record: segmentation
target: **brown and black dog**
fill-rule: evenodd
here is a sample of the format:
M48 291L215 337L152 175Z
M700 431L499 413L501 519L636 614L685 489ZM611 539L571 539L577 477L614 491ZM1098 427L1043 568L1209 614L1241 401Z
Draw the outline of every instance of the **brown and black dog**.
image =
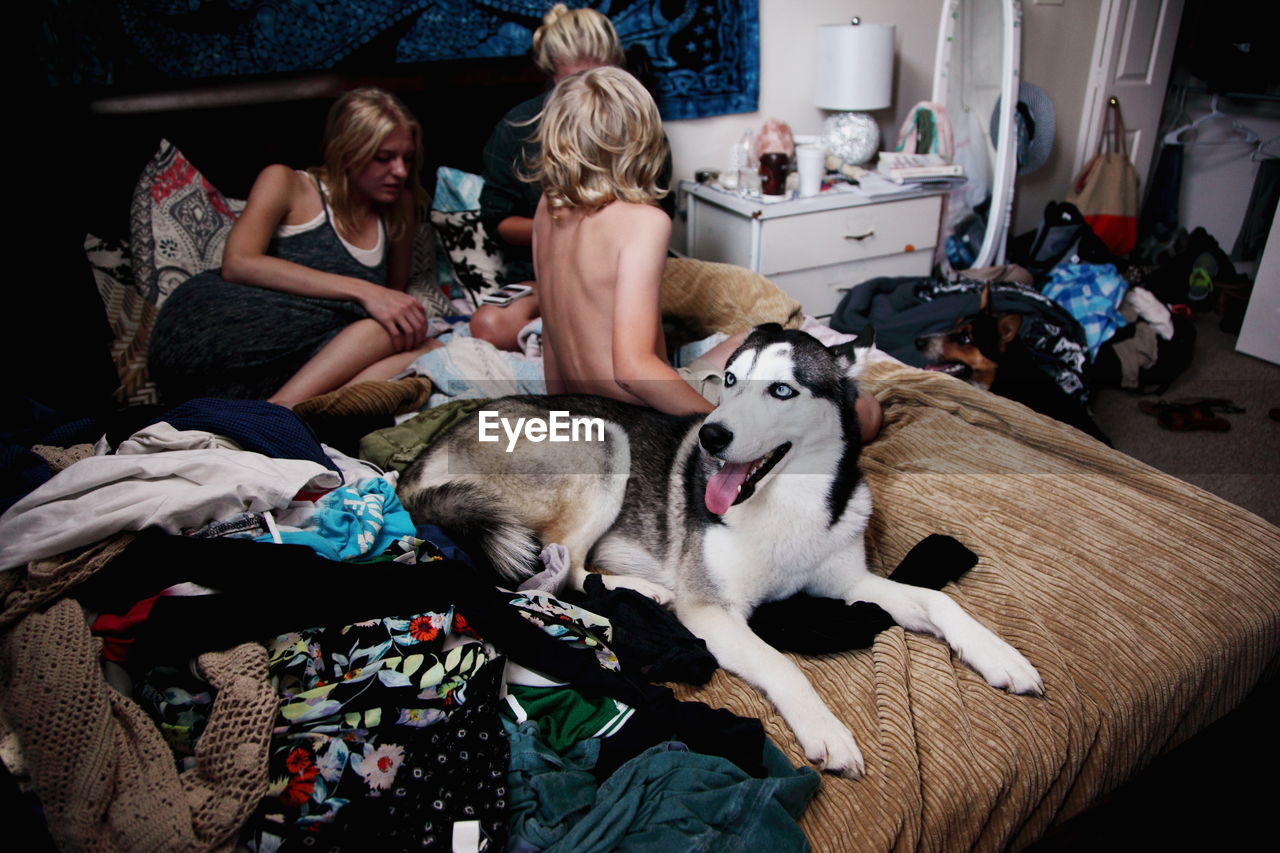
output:
M1069 395L1037 364L1034 355L1019 337L1023 316L1018 313L997 314L992 307L989 287L983 287L979 313L969 318L962 318L951 331L917 338L916 347L929 363L928 369L952 375L983 389L1022 403L1036 411L1069 424L1110 445L1110 441L1093 420L1085 406Z

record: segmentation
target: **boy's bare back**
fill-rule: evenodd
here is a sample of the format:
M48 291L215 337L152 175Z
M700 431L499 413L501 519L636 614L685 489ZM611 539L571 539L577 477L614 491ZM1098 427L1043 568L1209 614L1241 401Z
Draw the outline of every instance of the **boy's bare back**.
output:
M615 200L593 214L572 206L552 212L544 197L534 217L534 256L543 326L544 371L550 393L591 393L679 413L710 411L711 406L676 374L667 361L659 307L660 287L671 229L669 217L655 206Z

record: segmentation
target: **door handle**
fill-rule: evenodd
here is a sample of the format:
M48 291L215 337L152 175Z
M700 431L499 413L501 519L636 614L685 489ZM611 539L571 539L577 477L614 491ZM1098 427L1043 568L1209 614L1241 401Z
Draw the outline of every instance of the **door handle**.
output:
M844 234L844 239L849 240L856 240L860 241L875 235L875 231L874 227L870 227L865 232L858 234L850 233Z

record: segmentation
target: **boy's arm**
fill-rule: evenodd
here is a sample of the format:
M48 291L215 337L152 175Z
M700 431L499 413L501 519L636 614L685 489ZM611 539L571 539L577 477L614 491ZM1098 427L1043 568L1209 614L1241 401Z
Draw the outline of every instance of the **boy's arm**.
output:
M660 291L672 221L657 207L636 208L633 216L624 220L628 232L620 239L613 305L612 356L615 383L656 410L672 414L709 413L714 407L682 379L658 351L661 339Z

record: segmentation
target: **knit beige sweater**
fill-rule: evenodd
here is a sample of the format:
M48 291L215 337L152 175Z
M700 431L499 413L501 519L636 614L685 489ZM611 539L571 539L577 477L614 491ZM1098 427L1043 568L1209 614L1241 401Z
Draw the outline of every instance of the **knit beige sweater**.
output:
M155 725L137 704L108 685L99 666L99 642L89 634L83 609L62 593L100 569L130 541L132 535L122 535L74 554L31 563L27 569L0 573L0 741L4 763L40 798L51 835L60 849L115 851L200 851L229 849L267 787L267 751L278 699L267 680L266 650L254 643L200 656L196 666L217 692L211 719L196 748L196 768L181 773Z

